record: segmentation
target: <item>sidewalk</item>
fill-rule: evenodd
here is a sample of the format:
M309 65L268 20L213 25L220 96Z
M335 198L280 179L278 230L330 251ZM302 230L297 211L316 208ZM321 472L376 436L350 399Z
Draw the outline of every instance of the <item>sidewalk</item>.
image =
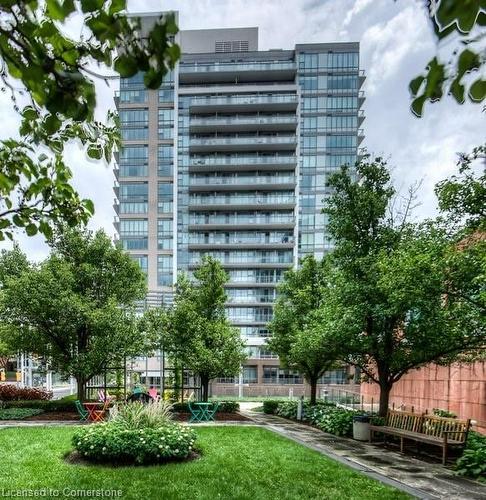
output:
M452 471L438 464L432 464L385 448L380 445L376 445L360 442L347 438L343 438L328 434L309 426L275 416L252 411L245 408L240 411L255 422L273 431L319 452L373 478L402 490L417 498L428 499L467 500L486 500L486 487L474 481L458 476Z

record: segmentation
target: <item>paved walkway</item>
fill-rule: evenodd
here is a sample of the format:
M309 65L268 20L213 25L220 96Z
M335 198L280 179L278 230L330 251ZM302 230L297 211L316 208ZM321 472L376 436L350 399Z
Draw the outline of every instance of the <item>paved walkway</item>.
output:
M452 471L438 464L430 463L382 447L382 446L360 442L347 438L343 438L325 433L315 428L276 416L255 412L250 409L242 408L241 413L250 418L256 423L286 437L298 442L373 478L402 490L417 498L426 499L471 500L486 500L486 487L474 481L458 476Z

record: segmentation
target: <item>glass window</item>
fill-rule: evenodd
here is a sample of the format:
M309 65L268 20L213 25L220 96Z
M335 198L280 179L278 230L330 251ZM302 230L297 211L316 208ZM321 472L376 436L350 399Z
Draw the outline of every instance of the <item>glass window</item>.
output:
M173 139L174 115L174 110L170 108L164 109L158 109L158 135L160 140Z
M158 219L158 249L163 250L168 250L172 249L173 234L172 231L173 223L172 219Z
M173 209L173 183L168 183L158 182L158 213L171 213Z
M158 94L160 104L161 103L165 103L167 102L172 103L174 100L174 92L173 88L160 88Z
M158 284L160 286L172 286L172 262L173 257L170 255L159 255L157 258L157 262Z
M120 92L120 103L145 103L147 100L147 93L145 89L121 89Z
M148 110L144 109L129 109L129 110L120 110L120 118L122 139L127 140L144 140L148 139Z
M121 148L119 157L120 171L120 176L125 177L129 176L144 177L148 176L148 146L144 145L136 145L132 146L125 146Z
M172 145L158 145L158 175L162 177L168 177L173 175L173 149L174 149Z

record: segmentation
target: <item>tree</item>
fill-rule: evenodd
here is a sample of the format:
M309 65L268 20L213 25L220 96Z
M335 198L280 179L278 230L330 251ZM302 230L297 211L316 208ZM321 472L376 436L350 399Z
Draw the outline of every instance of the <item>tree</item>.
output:
M461 154L457 163L459 175L455 175L438 183L435 189L439 204L439 208L448 218L450 222L464 226L469 231L486 230L486 168L483 167L486 160L486 144L473 149L470 154ZM474 163L480 159L484 162L482 170L477 175L474 170Z
M75 376L78 387L78 398L84 400L87 383L110 364L123 362L124 357L140 354L144 346L138 326L138 320L133 311L134 301L143 298L146 290L145 277L137 264L119 247L115 247L103 231L93 233L76 229L66 229L50 241L51 254L43 263L31 266L17 276L7 279L1 295L0 316L4 323L13 327L13 343L17 349L43 356L48 360L51 367L66 376Z
M0 141L0 239L12 238L14 227L24 228L28 236L39 232L50 237L54 226L61 222L74 226L87 221L94 211L91 200L82 200L70 184L71 173L62 156L65 145L71 141L76 141L84 147L89 158L111 160L113 151L120 144L118 124L113 113L109 113L106 124L95 119L96 93L93 78L107 81L111 76L101 74L113 68L113 76L130 77L139 72L143 72L145 85L149 88L158 88L166 72L173 67L181 52L172 39L178 30L173 13L161 17L147 33L141 29L140 19L126 14L126 0L9 0L0 4L0 78L3 84L2 90L10 92L15 110L21 114L22 121L19 131L21 139ZM68 37L68 25L74 15L81 17L83 34L79 39ZM19 100L29 103L20 110Z
M459 104L464 103L467 95L472 102L481 103L486 97L486 81L480 73L486 61L484 46L485 32L480 30L486 25L486 0L427 0L426 4L429 11L429 16L437 42L446 42L454 48L447 63L438 55L432 58L427 65L425 73L416 77L410 82L409 86L413 100L411 107L414 114L420 117L423 113L423 108L426 101L434 102L440 100L446 92L451 94ZM471 73L476 73L475 77L471 79Z
M336 248L333 257L332 291L326 304L327 320L336 336L347 351L346 360L361 369L367 378L377 383L380 388L380 415L386 414L391 388L400 378L411 370L431 362L451 361L461 352L481 348L485 342L485 329L481 317L484 313L475 297L482 284L467 285L467 280L479 275L476 266L481 260L481 253L465 264L466 254L459 252L447 230L434 221L418 226L406 222L407 209L398 220L390 210L395 192L385 163L380 159L370 161L366 158L356 165L359 182L353 182L347 167L330 177L330 184L336 189L325 209L330 218L329 229L335 241ZM454 274L451 269L451 255L460 262Z
M274 317L269 326L272 336L267 342L268 348L277 354L284 367L299 370L311 387L310 402L313 406L316 402L317 384L319 378L327 371L335 367L337 357L337 348L332 337L326 334L326 326L321 316L316 317L316 313L324 304L328 290L328 278L326 271L325 261L319 262L312 256L308 256L303 259L300 269L287 271L283 281L278 288L280 296L274 309Z
M228 276L218 261L210 257L205 257L200 266L194 273L195 282L191 282L183 275L178 279L174 307L169 313L169 323L167 335L168 350L172 357L184 367L190 370L200 377L202 392L202 400L207 402L209 394L209 382L216 377L227 377L236 375L239 371L241 364L246 358L244 351L244 344L239 335L238 331L230 325L225 315L226 294L223 286L228 280Z

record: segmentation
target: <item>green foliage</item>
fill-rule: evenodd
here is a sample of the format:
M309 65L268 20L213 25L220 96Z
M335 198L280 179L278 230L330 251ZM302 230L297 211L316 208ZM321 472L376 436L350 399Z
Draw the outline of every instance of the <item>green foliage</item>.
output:
M324 317L317 312L324 303L329 292L329 282L327 274L327 261L317 262L313 256L303 258L299 269L286 271L283 282L279 286L279 298L275 307L273 320L268 326L273 335L267 342L269 349L278 354L281 362L285 367L297 370L303 374L306 380L311 386L311 401L315 403L317 381L326 371L331 369L335 366L339 348L333 335L330 335Z
M434 408L433 410L433 414L440 417L452 418L456 418L458 416L453 412L452 412L438 408Z
M380 414L384 415L387 409L389 392L394 383L410 370L430 362L451 362L462 352L478 350L483 345L486 333L482 316L485 310L483 285L481 279L484 274L484 242L476 242L460 252L448 226L438 221L429 221L422 224L410 224L407 220L413 200L413 195L398 212L393 210L395 193L386 164L381 158L371 161L367 157L355 166L360 183L355 183L347 168L331 176L329 183L335 189L324 210L329 216L329 230L335 242L330 276L332 292L320 309L325 325L346 350L343 360L360 367L366 376L380 385ZM445 293L449 299L444 302Z
M138 266L121 248L115 247L104 232L93 233L74 229L66 229L51 240L51 255L45 261L26 270L18 276L7 279L0 303L0 316L4 323L12 326L15 330L15 338L11 340L17 349L47 357L51 366L65 376L74 376L78 382L79 398L84 400L84 386L94 375L99 374L108 363L122 362L125 356L138 355L145 347L133 309L134 301L143 298L145 291L145 276Z
M20 420L43 413L43 409L27 408L0 408L0 420Z
M125 429L137 429L146 428L155 429L161 427L170 423L172 415L171 413L172 405L163 401L158 402L150 402L146 404L140 402L124 403L116 405L110 410L110 422L111 422Z
M481 76L481 70L486 60L483 46L484 36L479 30L486 25L486 2L482 0L439 0L435 2L429 2L430 18L436 36L439 41L445 39L456 42L450 60L446 62L437 56L431 59L427 65L425 73L416 77L410 82L409 87L413 99L411 109L416 116L421 117L426 101L434 102L440 100L446 92L450 93L459 104L464 103L467 95L472 102L482 102L486 96L486 81ZM477 73L476 79L469 78L471 73Z
M486 478L486 436L483 435L476 432L469 432L466 447L462 456L456 461L456 469L459 474L475 478L482 477Z
M168 328L165 341L167 350L173 358L185 368L189 369L200 377L203 394L203 400L207 400L209 381L217 377L228 377L236 375L239 371L241 363L245 360L244 345L237 330L231 326L225 316L224 306L226 299L224 284L228 281L228 276L219 262L210 257L206 257L199 268L193 273L197 282L191 283L186 277L181 276L177 284L174 307L169 312Z
M20 409L28 408L32 408L39 409L45 412L63 412L76 413L76 408L73 400L69 400L62 399L58 400L15 400L9 401L4 404L5 408L22 408Z
M486 230L486 171L484 167L476 173L474 167L476 162L483 161L486 154L486 143L473 149L470 154L461 154L457 163L459 175L455 175L438 183L435 188L435 192L438 198L439 208L452 222L465 224L467 230Z
M168 13L158 19L150 29L142 29L140 19L126 14L126 0L48 0L41 6L37 0L6 1L0 4L0 15L3 21L0 33L0 53L2 90L11 92L14 108L21 114L20 141L8 140L0 143L0 162L3 168L0 177L0 239L11 238L14 228L21 228L30 236L41 233L49 238L54 227L61 221L72 226L86 222L95 210L90 200L81 200L71 184L71 173L62 156L66 144L75 141L82 145L89 159L110 161L114 150L120 145L118 121L113 113L109 113L105 123L95 120L96 94L93 78L107 79L91 69L99 66L101 74L112 68L122 77L130 77L142 71L147 88L158 88L166 72L174 66L180 55L179 47L172 40L177 31L174 14ZM83 16L83 27L91 33L80 39L68 37L69 29L65 25L74 13ZM27 97L29 104L20 110L16 100L19 94ZM48 154L36 154L41 146Z
M309 401L305 401L303 405L303 416L302 420L308 422L326 432L340 436L352 436L353 418L356 414L356 411L339 408L333 403L322 401L317 401L315 405L311 405ZM297 418L298 401L292 401L278 402L276 411L274 413L285 418L293 419ZM273 409L271 404L269 410Z
M324 411L318 420L316 418L315 425L325 432L339 436L351 436L353 431L353 418L356 414L356 412L352 410L348 410L341 408L333 408L331 407Z
M157 427L150 427L128 428L113 421L80 428L73 434L72 443L75 448L85 459L95 462L107 462L115 464L133 463L138 464L151 464L162 463L170 460L186 458L192 451L196 437L194 432L191 428L177 424L168 424Z
M278 408L278 406L281 401L277 400L266 400L264 401L263 402L263 412L267 414L275 414Z

